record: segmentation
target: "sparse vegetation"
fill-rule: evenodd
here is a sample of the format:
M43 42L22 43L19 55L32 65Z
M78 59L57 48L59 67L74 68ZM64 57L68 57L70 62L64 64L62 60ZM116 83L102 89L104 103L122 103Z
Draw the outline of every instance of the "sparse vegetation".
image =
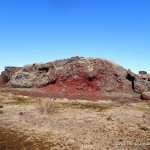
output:
M0 102L4 101L2 100L4 99L0 97Z
M29 104L33 103L32 98L31 98L24 96L13 96L10 98L14 101L12 101L8 104L17 104L15 105L24 104Z
M86 103L74 101L72 102L70 102L60 103L61 107L67 108L80 109L88 109L96 111L101 111L106 110L112 108L112 106L103 104L88 102L90 103Z
M113 105L117 107L124 106L132 107L132 103L128 101L115 101L114 100Z
M13 149L37 149L41 150L56 149L60 150L63 149L92 149L96 150L103 149L114 149L118 150L120 149L124 150L131 149L143 149L148 150L150 146L138 146L136 147L132 145L120 146L114 146L117 141L121 142L129 141L133 141L150 142L149 134L150 130L149 126L150 122L150 115L149 111L150 107L148 101L131 102L97 101L96 102L88 101L74 100L70 101L67 99L58 99L36 98L8 93L3 93L1 96L2 100L1 105L4 106L1 110L0 119L1 124L0 127L0 149L4 147L7 149L15 148ZM42 115L38 115L40 111ZM121 141L118 139L122 139Z
M58 111L59 107L58 108L58 104L57 104L50 99L48 100L40 100L40 98L37 102L37 106L36 107L39 112L42 113L52 114Z
M29 100L29 98L28 97L20 96L13 96L12 99L18 101L19 102L23 102Z

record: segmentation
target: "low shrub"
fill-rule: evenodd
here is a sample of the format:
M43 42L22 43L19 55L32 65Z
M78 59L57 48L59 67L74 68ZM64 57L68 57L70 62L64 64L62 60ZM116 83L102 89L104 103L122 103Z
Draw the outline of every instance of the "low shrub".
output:
M59 107L58 108L58 104L57 104L53 101L51 99L47 100L40 100L40 98L37 102L37 108L40 113L44 113L44 112L48 114L52 114L58 111Z

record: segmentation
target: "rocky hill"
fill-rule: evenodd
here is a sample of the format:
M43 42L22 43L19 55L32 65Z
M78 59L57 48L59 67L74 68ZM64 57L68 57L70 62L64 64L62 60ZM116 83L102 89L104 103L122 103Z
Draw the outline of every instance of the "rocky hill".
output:
M78 57L73 57L69 59L57 60L52 62L46 63L27 65L21 68L15 68L7 67L4 72L2 72L1 78L1 82L4 81L10 86L14 88L37 88L44 91L58 95L62 97L76 97L87 99L92 99L97 98L101 99L117 97L120 98L128 98L132 99L136 98L140 98L143 92L150 90L150 76L144 72L142 72L138 75L110 61L102 59L96 58L90 58L80 57L76 56Z

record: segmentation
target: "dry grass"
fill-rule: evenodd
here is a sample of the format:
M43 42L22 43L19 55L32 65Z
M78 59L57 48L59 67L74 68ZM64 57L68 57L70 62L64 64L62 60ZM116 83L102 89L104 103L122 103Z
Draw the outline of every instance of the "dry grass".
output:
M115 101L114 100L113 105L117 107L124 106L132 107L132 103L128 101Z
M99 112L105 110L112 108L112 106L104 104L94 103L90 102L86 103L74 101L73 102L69 102L61 103L60 104L62 108L69 108L76 109L80 109L85 110L83 109L88 109Z
M24 96L15 96L13 95L8 98L12 101L9 102L9 104L19 105L24 104L28 105L26 104L32 104L33 102L32 98ZM8 102L7 101L7 103L8 103Z
M12 99L18 101L18 102L23 101L29 100L28 99L28 98L20 96L16 96L12 97Z
M118 146L116 145L118 142L123 143L127 141L143 142L150 142L150 106L148 101L130 102L99 101L95 102L87 101L70 101L66 99L58 99L54 100L42 98L38 99L35 99L31 97L13 95L13 94L6 93L0 96L4 105L3 111L0 115L0 150L1 146L5 146L5 149L16 149L51 150L57 149L58 150L74 150L102 150L121 150L150 150L150 145L146 146L138 146L130 145ZM24 115L19 115L21 111ZM39 116L39 112L42 113Z
M43 100L39 99L38 101L37 99L36 107L39 112L42 113L52 114L58 111L59 109L58 103L57 105L54 101L50 100L52 99L47 100Z
M0 102L4 101L2 100L4 99L0 97Z

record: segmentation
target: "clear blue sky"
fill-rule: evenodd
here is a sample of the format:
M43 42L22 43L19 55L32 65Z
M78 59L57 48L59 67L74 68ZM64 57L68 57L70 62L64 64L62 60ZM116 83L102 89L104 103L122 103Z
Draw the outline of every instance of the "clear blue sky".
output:
M62 58L66 58L74 56L86 56L104 58L114 61L127 69L129 68L136 73L140 70L145 70L150 72L150 0L0 0L0 71L4 70L4 66L21 66L36 62L46 62Z

